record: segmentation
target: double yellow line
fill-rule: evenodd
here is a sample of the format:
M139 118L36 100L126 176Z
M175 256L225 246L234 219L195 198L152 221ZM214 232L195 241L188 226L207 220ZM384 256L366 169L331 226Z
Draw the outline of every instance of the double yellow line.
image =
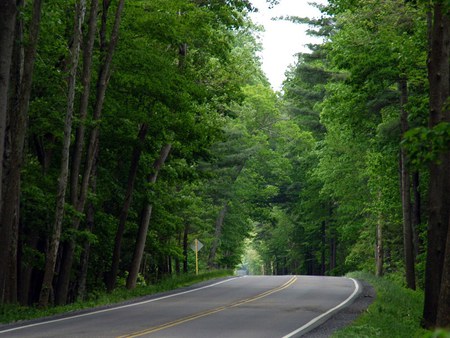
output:
M230 308L236 307L265 297L272 294L280 291L287 288L293 284L298 279L294 275L289 281L282 285L246 299L240 300L230 304L221 306L219 307L201 312L188 316L163 324L129 334L117 337L118 338L131 338L138 337L156 332L172 327L194 320L220 312Z

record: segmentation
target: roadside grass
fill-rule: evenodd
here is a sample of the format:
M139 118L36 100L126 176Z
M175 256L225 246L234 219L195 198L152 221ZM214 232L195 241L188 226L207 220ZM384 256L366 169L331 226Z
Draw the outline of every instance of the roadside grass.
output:
M408 337L415 338L421 337L434 338L450 338L450 332L441 330L437 330L433 332L421 328L420 324L423 308L423 291L419 290L415 291L408 289L386 278L377 277L372 274L364 272L353 272L346 276L366 281L373 286L376 292L376 298L366 311L360 316L349 326L335 332L332 336L334 338L346 338L350 337L367 338L375 337L402 338Z
M222 277L233 276L233 270L217 270L198 274L186 274L169 277L155 284L143 286L137 286L134 290L129 290L124 287L119 287L111 293L104 291L100 291L89 295L86 300L77 302L63 306L58 306L41 309L36 306L22 306L14 304L10 304L0 305L0 323L5 324L25 320L33 319L82 310L85 309L114 304L140 297L154 294L192 285L204 281Z

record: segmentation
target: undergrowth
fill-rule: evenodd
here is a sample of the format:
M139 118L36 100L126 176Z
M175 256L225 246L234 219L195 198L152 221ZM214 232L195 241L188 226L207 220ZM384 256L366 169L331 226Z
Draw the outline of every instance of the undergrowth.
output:
M419 290L415 291L408 289L399 284L387 278L383 278L377 277L372 274L363 272L355 272L347 275L350 277L366 281L373 286L376 292L376 299L360 317L349 326L336 332L332 337L337 338L346 338L350 337L367 338L377 337L396 338L414 337L441 338L450 338L450 332L441 330L433 332L423 329L420 324L423 310L423 291Z

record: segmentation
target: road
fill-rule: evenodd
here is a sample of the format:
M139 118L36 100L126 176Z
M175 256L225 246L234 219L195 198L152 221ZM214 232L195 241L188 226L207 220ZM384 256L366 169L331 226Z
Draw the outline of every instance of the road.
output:
M359 293L359 284L353 279L333 277L293 276L246 276L222 280L214 283L154 297L136 302L60 318L0 327L0 337L151 337L193 337L197 338L208 337L239 337L252 338L297 337L323 322L334 313L349 304Z

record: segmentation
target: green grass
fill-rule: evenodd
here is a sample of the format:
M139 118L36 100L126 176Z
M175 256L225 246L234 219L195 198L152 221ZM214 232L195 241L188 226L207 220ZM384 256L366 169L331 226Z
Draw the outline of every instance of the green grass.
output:
M155 284L144 286L139 286L132 290L128 290L125 288L118 288L111 293L103 292L99 292L90 295L86 301L73 303L63 306L50 307L46 309L41 309L37 307L28 307L16 305L0 305L0 323L9 323L21 320L33 319L95 307L117 303L139 297L155 294L161 292L173 290L179 288L189 286L196 283L216 278L224 277L232 275L234 271L228 270L218 270L202 273L196 275L188 274L167 278Z
M358 272L347 274L350 277L366 281L373 286L376 292L376 298L366 311L350 326L336 332L332 337L337 338L344 338L353 337L364 338L379 337L394 338L417 337L440 338L450 338L450 332L440 331L433 332L422 329L420 324L423 308L423 292L410 290L386 278L377 277L370 273Z

